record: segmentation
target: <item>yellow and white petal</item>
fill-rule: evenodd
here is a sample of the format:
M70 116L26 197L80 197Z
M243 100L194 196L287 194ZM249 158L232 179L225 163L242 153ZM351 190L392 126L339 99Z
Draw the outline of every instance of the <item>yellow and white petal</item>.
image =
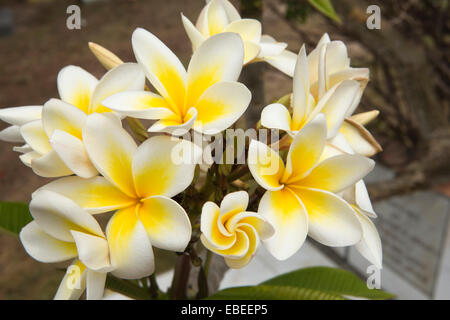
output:
M227 265L231 268L237 269L245 267L251 260L255 254L259 246L260 240L258 234L253 226L245 224L241 224L239 228L240 231L245 232L249 240L249 247L246 254L242 257L238 259L232 259L225 256L225 261Z
M133 33L132 38L133 51L138 62L142 66L147 77L151 83L162 96L169 101L173 108L183 109L185 104L186 84L186 72L183 65L171 50L155 36L151 33L141 28L137 28Z
M338 132L345 118L346 113L356 95L358 95L360 87L358 82L354 80L347 80L342 82L333 88L327 91L325 95L318 102L311 117L320 112L324 113L326 115L327 125L327 139L333 138Z
M42 156L33 158L31 160L31 167L34 173L40 176L49 178L67 176L73 174L73 173L65 164L54 150L50 151Z
M244 42L249 41L257 44L260 42L261 38L262 29L261 24L258 20L254 19L241 19L235 21L231 23L225 28L224 32L231 32L239 34Z
M137 194L140 198L145 198L157 195L163 195L168 197L172 197L186 189L191 183L194 176L195 167L201 154L198 151L199 148L189 141L167 136L157 136L149 139L140 145L133 158L132 163L132 169L135 187Z
M291 77L293 77L294 73L297 56L296 54L290 51L286 50L284 50L281 54L274 56L270 56L263 57L263 60L278 70L282 72Z
M132 173L132 158L137 149L137 145L129 133L112 120L99 114L92 114L87 118L83 133L83 139L86 150L93 164L100 173L110 182L127 195L133 197L136 195Z
M233 212L234 214L239 213L245 211L247 208L249 200L249 196L247 192L245 191L237 191L228 194L224 197L220 205L221 216L222 215Z
M154 123L148 130L148 132L163 132L168 133L174 136L181 136L187 133L192 128L197 117L197 110L194 108L190 108L186 114L183 119L177 114L173 114L169 116Z
M117 211L109 221L106 230L107 239L109 244L111 264L114 268L112 274L120 278L127 279L139 279L151 275L154 271L154 259L152 246L144 226L139 219L137 214L138 206L131 206Z
M274 129L279 129L289 132L291 129L291 116L287 108L283 105L279 103L275 103L265 106L261 113L261 125L267 128Z
M292 99L293 117L293 121L297 124L301 123L308 113L309 102L310 94L310 88L308 66L305 45L303 45L299 53L296 64L293 79L293 90Z
M202 34L192 23L192 22L181 13L182 22L186 32L191 42L193 51L195 52L202 42L206 39Z
M250 243L249 238L246 233L240 230L236 230L235 236L236 234L235 240L232 246L227 249L221 250L216 248L215 244L210 243L208 239L202 234L200 238L202 243L208 250L212 251L217 254L222 256L234 259L238 259L244 257L247 253L250 247Z
M270 238L264 241L264 245L273 256L279 260L284 260L290 257L300 249L304 242L308 233L308 216L302 203L294 193L288 187L278 191L267 191L261 199L258 209L258 213L264 217L275 229L275 234Z
M290 186L303 203L307 212L309 220L309 226L308 235L317 241L325 245L335 247L353 245L357 243L361 240L362 234L361 226L355 212L350 205L341 198L330 192L322 190L307 188L301 188Z
M268 190L279 190L283 188L283 186L280 182L283 176L285 169L284 163L278 154L274 150L263 143L253 139L250 143L248 154L248 163L249 169L254 179L264 188Z
M87 270L86 287L86 299L89 300L101 300L103 297L105 286L107 274L106 272L97 272L89 269Z
M375 166L375 162L372 160L363 156L343 154L329 158L320 163L303 179L295 182L295 185L312 188L330 191L330 192L337 193L344 190L366 176Z
M355 208L358 217L361 224L363 233L361 241L355 245L355 247L363 257L364 257L380 269L382 268L382 246L380 237L376 228L372 221L362 212L358 212L358 208Z
M71 231L79 231L102 237L103 233L100 226L93 216L88 213L81 208L72 200L55 192L47 190L39 190L33 194L33 198L30 203L30 212L36 222L45 232L53 237L62 241L74 242Z
M72 263L67 269L54 298L54 300L76 300L80 298L84 291L86 287L87 268L80 260L76 259Z
M242 68L244 56L244 49L243 42L239 35L232 33L222 33L206 39L194 53L189 64L187 74L187 80L188 86L187 93L186 110L196 105L199 99L210 86L222 81L237 81Z
M220 208L216 204L212 202L208 201L203 205L200 224L200 228L202 235L205 239L209 245L209 248L214 248L214 250L224 250L228 249L232 247L236 241L236 236L234 233L230 235L224 234L219 227Z
M22 162L22 163L31 168L31 162L35 159L40 158L42 155L40 153L33 151L29 151L19 156L19 158Z
M69 65L60 70L57 79L58 92L61 99L66 102L73 105L82 111L88 113L93 92L99 81L91 74L80 67Z
M211 0L208 5L206 13L207 17L208 27L210 36L223 32L225 28L230 22L222 0Z
M109 253L109 248L108 243L105 238L83 232L71 230L71 233L75 242L78 251L78 255L81 262L85 265L91 270L96 271L102 271L106 270L110 268Z
M164 98L156 94L146 91L128 91L115 94L109 97L103 101L103 105L112 110L122 115L143 119L148 119L152 120L164 118L173 115L173 111L171 111L170 107Z
M179 252L183 252L191 239L191 223L184 209L175 201L169 198L162 196L153 196L143 201L138 213L139 218L145 228L153 246L166 250Z
M40 262L49 263L59 262L71 259L77 256L77 249L74 243L62 241L54 238L48 234L33 220L22 229L19 236L23 246L29 255Z
M198 132L206 134L216 134L228 128L229 127L240 118L247 108L251 99L251 93L244 84L236 82L221 82L213 85L204 92L194 107L197 111L197 116L193 128Z
M124 63L108 71L100 80L93 93L89 109L89 114L96 113L108 112L111 111L102 104L105 99L114 94L125 91L144 90L145 84L145 75L140 66L135 63Z
M0 131L0 140L7 142L16 143L23 143L25 142L22 136L20 131L20 127L16 125L12 125Z
M222 6L223 6L227 14L228 19L231 23L232 22L236 20L240 20L241 18L239 13L237 9L227 0L218 0L222 2ZM206 0L208 1L210 0Z
M236 214L228 220L226 222L226 226L228 231L233 232L237 228L244 224L249 225L256 231L261 239L265 240L269 238L275 234L275 230L273 226L261 215L253 212L241 212Z
M330 42L330 38L326 32L321 38L318 43L315 49L312 50L308 55L308 62L310 78L310 83L312 84L317 82L318 80L319 57L323 46L328 44Z
M341 127L339 132L343 134L354 152L369 157L374 155L377 153L382 151L382 148L368 130L358 123L348 118L346 118Z
M246 65L250 63L259 61L258 57L261 50L261 49L260 45L250 41L244 41L244 59L243 64Z
M46 134L42 124L42 120L35 120L25 124L21 126L20 131L22 136L25 141L33 150L38 152L41 154L45 154L52 150L50 145L48 136Z
M37 120L41 118L42 106L23 106L19 107L15 107L5 108L0 109L0 120L8 123L12 125L20 126L30 121Z
M60 194L71 199L81 207L92 214L103 213L127 207L136 203L135 199L127 196L104 178L99 176L89 179L85 179L78 177L72 176L59 179L51 182L45 185L36 191L33 196L40 190L49 190Z
M82 137L82 129L86 120L86 115L84 112L70 104L58 99L51 99L44 104L42 115L42 121L43 127L46 133L47 137L51 137L55 130L61 130L79 139Z
M327 73L331 75L338 72L349 68L350 64L350 60L348 56L347 49L345 45L342 41L332 41L326 45L326 65Z
M351 204L356 205L358 209L368 216L372 218L376 218L377 216L372 206L367 189L363 180L360 180L354 185L347 189L343 191L342 196L347 202Z
M99 174L98 172L91 162L82 141L66 132L58 130L55 130L50 139L50 143L53 149L58 155L59 157L70 170L77 175L83 178L91 178Z
M195 27L202 33L202 35L206 38L210 36L209 31L207 15L208 3L201 11L197 19Z
M283 178L283 182L292 183L306 176L318 161L323 151L326 140L326 124L324 114L318 114L315 118L299 131L295 136L291 145L287 156L286 169Z

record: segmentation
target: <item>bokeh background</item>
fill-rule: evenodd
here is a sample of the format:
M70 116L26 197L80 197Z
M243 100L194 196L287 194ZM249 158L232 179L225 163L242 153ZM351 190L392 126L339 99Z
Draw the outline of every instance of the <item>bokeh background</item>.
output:
M449 171L450 145L449 106L450 83L449 46L450 41L448 1L376 1L336 0L332 1L340 22L324 15L306 1L296 0L241 1L230 1L236 6L247 5L245 16L262 18L263 32L289 44L288 49L297 53L304 42L310 52L324 32L328 32L332 39L343 40L347 45L353 66L368 66L371 70L371 78L358 111L379 109L382 115L368 127L385 149L375 160L396 174L389 180L368 185L374 202L420 190L430 190L445 197L450 195ZM180 11L194 22L205 2L201 0L105 0L101 1L29 0L0 0L0 108L27 105L43 105L50 97L57 97L56 77L60 69L69 64L81 66L99 78L105 71L88 49L87 41L93 41L111 50L125 61L134 61L131 45L131 34L136 27L142 27L154 33L186 63L191 55L191 46L181 22ZM38 263L27 256L17 238L0 231L0 299L51 299L63 274L57 266ZM29 202L32 191L47 182L22 164L9 143L0 143L0 201L12 201ZM258 79L251 79L249 85L261 89L255 95L255 109L259 108L292 91L291 79L266 64L254 65ZM81 5L82 30L67 30L66 25L66 8L71 4ZM371 3L381 7L381 30L368 30L366 26L366 9ZM7 124L1 123L0 130Z

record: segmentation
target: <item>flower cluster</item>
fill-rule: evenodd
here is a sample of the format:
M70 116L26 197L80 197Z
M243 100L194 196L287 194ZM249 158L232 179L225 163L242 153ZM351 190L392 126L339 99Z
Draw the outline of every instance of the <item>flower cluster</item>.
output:
M12 125L0 132L0 140L24 144L14 147L23 163L41 177L56 178L33 193L29 208L34 220L21 230L20 239L27 252L37 260L48 263L72 260L68 270L77 268L77 286L70 285L74 280L68 272L61 283L55 299L78 299L86 290L88 299L102 299L107 273L123 279L140 279L151 275L156 267L152 247L178 252L192 252L191 246L201 244L209 250L223 257L230 268L242 268L248 264L262 243L277 260L287 259L300 249L307 235L327 246L355 246L364 257L381 268L381 242L371 218L376 217L362 179L373 169L374 161L368 158L382 149L364 126L377 116L377 111L354 114L369 78L368 68L351 68L346 46L340 41L333 41L325 34L308 56L304 45L298 55L286 50L286 44L277 42L269 36L261 34L261 23L254 19L242 19L228 0L210 0L201 12L195 26L183 15L182 22L194 49L187 70L174 53L153 34L139 27L132 33L132 47L138 63L124 63L109 51L95 44L89 44L99 59L110 70L99 80L80 67L66 66L57 76L59 99L53 97L42 106L29 106L0 109L0 119ZM293 78L293 91L289 98L265 107L261 114L261 127L285 131L283 138L268 144L253 139L248 146L247 164L212 165L199 167L203 154L211 151L180 137L190 132L205 135L217 134L234 125L249 106L252 94L238 79L245 64L265 61ZM102 227L95 215L109 212L107 224ZM154 120L147 133L137 119ZM129 125L128 132L122 124L123 118L139 123L141 127ZM146 79L153 86L153 92L146 85Z

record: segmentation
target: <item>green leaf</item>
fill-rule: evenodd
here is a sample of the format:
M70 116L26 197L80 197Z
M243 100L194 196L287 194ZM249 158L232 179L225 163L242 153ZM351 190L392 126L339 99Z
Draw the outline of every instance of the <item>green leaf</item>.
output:
M32 221L32 217L30 213L28 208L28 204L24 203L0 202L0 228L12 233L18 235L23 227L31 221Z
M336 13L332 4L330 0L308 0L309 3L316 9L326 16L339 23L341 23L341 21L339 17Z
M150 292L134 283L128 280L120 279L108 274L107 277L105 286L111 290L137 300L146 300L151 299Z
M361 281L357 276L352 273L342 269L327 267L312 267L302 269L281 275L262 283L262 285L273 286L293 286L301 288L305 288L338 295L364 298L380 300L385 299L391 299L396 296L381 290L368 288L365 282Z
M291 286L258 285L258 286L235 287L222 290L207 298L207 299L212 300L287 300L346 300L342 296L335 294L323 292L316 290Z

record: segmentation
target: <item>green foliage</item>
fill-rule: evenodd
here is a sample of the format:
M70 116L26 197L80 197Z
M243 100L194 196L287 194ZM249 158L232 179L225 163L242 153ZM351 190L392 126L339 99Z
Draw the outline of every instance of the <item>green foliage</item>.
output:
M350 297L364 298L376 300L392 299L395 295L376 289L369 289L366 284L353 274L345 270L326 267L312 267L295 271L275 277L256 286L229 288L218 292L208 299L272 299L301 300L341 300Z
M341 21L339 17L336 13L332 4L330 0L308 0L309 3L316 9L326 16L335 21L339 23L341 23Z
M109 274L108 274L105 286L111 290L137 300L147 300L152 298L149 291L139 286L131 281L117 278Z
M32 217L30 213L28 208L28 204L24 203L4 202L0 202L0 228L1 228L16 235L18 235L23 227L27 224L32 221Z

